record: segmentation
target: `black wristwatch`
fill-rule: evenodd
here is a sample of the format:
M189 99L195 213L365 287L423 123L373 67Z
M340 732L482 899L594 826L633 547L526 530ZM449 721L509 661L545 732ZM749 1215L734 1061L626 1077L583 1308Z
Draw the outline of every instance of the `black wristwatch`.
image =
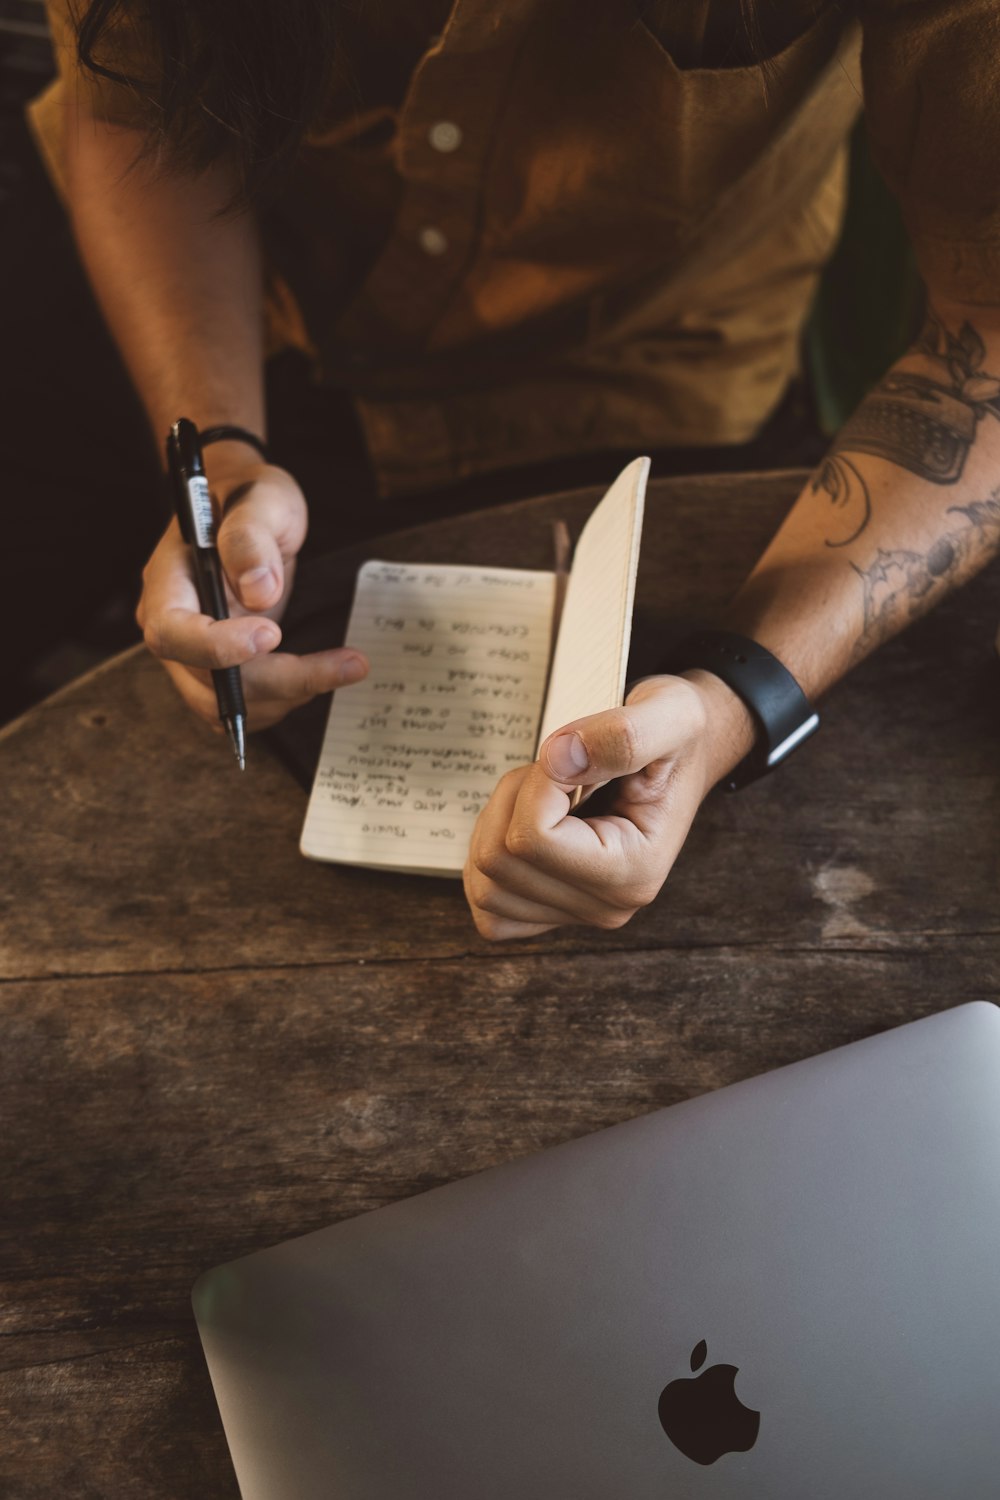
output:
M793 676L773 654L749 638L721 630L704 629L683 638L659 669L677 675L692 669L708 670L725 682L747 706L759 730L753 749L722 783L730 791L737 790L775 768L819 727L819 716Z

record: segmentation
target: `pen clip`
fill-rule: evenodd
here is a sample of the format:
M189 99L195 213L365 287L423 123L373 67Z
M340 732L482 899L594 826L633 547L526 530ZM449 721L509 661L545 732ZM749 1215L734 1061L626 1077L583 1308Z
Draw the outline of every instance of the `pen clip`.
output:
M187 544L200 551L214 549L216 524L215 509L205 472L198 430L194 423L181 417L173 426L167 439L168 461L175 488L175 500L182 534Z
M175 426L168 432L166 440L166 454L174 507L184 542L188 545L192 545L192 538L189 506L185 502L184 492L186 485L186 477L183 472Z

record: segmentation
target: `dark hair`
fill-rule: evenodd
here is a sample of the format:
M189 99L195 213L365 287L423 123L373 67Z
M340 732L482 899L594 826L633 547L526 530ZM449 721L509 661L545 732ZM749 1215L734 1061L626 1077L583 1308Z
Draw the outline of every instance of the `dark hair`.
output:
M77 55L84 70L129 88L147 123L146 154L162 153L169 164L196 171L227 155L237 166L240 198L249 198L274 176L293 154L310 125L321 115L333 75L335 30L334 0L212 0L211 5L173 0L91 0L77 26Z
M91 0L77 25L78 62L90 73L128 88L147 123L146 155L157 154L166 164L197 171L228 155L238 172L237 200L246 200L273 179L295 152L308 128L320 117L335 75L336 0L131 0ZM738 0L745 45L751 57L761 57L757 0ZM137 75L137 59L147 77Z

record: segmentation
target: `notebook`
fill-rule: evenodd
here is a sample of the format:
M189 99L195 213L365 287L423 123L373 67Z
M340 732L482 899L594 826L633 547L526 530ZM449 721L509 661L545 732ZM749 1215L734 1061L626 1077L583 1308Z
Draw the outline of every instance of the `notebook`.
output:
M206 1274L195 1287L194 1308L244 1500L700 1500L984 1500L998 1493L1000 1434L1000 1010L981 1001L915 1022L256 1253Z
M504 772L532 761L543 738L566 722L619 705L623 701L645 490L650 460L640 457L623 471L594 510L580 535L567 579L546 571L369 561L360 569L346 640L370 658L367 680L334 695L302 833L301 850L312 858L425 874L460 875L476 818Z

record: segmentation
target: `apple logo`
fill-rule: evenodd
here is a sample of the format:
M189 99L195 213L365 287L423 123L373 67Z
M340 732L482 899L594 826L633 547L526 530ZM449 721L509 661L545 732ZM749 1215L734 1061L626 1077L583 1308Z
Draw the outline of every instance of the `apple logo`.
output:
M695 1379L682 1378L671 1381L661 1392L658 1405L659 1420L667 1436L683 1455L702 1465L710 1465L726 1452L745 1452L752 1448L759 1433L760 1413L745 1406L736 1395L734 1385L738 1367L726 1364L717 1364L710 1367ZM707 1343L702 1339L691 1352L690 1367L693 1373L699 1369L707 1357Z

